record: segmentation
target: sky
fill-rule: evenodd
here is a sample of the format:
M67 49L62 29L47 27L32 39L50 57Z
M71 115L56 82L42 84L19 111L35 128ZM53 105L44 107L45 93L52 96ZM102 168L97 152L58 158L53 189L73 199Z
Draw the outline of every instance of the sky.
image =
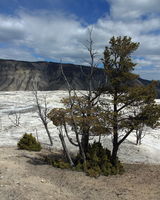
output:
M87 64L89 56L85 46L87 44L88 36L88 30L92 28L92 36L94 43L94 48L97 53L97 62L103 57L104 47L109 45L109 41L112 36L130 36L134 42L140 42L140 46L133 56L133 60L137 65L135 71L137 73L143 78L151 80L160 80L160 0L0 0L0 58L5 59L11 59L31 61L52 61L59 62L61 59L63 63Z

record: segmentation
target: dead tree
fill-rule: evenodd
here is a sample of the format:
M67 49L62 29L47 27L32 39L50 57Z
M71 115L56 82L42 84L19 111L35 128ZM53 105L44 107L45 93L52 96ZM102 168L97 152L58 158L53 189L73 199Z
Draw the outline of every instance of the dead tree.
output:
M61 108L54 108L54 110L53 108L47 116L48 116L48 117L53 123L56 127L59 132L59 136L63 149L65 155L67 159L71 166L74 166L74 163L70 155L70 153L66 144L64 137L64 134L65 132L68 137L69 140L71 138L68 135L68 133L66 125L65 116L66 112L65 109Z
M145 135L144 131L143 133L144 125L140 125L142 126L137 130L136 131L136 145L141 145L142 141L142 139Z
M69 163L70 163L71 166L74 166L74 164L71 157L66 144L63 133L62 126L60 126L59 128L58 126L59 133L59 137L61 141L62 146L64 151Z
M20 126L20 122L21 114L20 112L10 112L8 115L8 117L13 124L13 125L17 127Z
M76 136L77 146L79 147L79 151L84 161L85 164L86 160L86 157L84 149L80 140L78 128L74 115L73 107L75 102L75 100L76 99L72 98L72 91L74 95L74 97L77 97L77 93L76 93L75 89L72 88L68 81L67 77L66 77L64 72L63 70L62 63L60 63L60 66L62 74L67 84L68 88L69 99L68 97L69 103L70 111L72 123L72 128L74 131ZM73 144L69 138L68 132L66 126L66 122L62 123L64 124L65 131L68 138L71 143L72 144ZM62 138L62 135L61 136Z
M61 60L60 66L61 72L68 87L68 98L62 100L62 104L63 102L65 107L64 110L53 109L48 116L51 120L55 126L58 126L61 121L61 118L59 117L60 113L65 113L63 125L64 130L68 139L71 144L76 146L79 148L79 152L83 161L85 165L86 161L86 155L88 150L89 144L92 135L92 140L95 133L95 131L102 130L101 128L102 122L104 120L99 120L98 114L97 114L100 110L98 107L99 96L99 92L95 92L95 87L93 86L95 69L97 66L95 63L96 52L93 47L94 45L92 38L92 30L93 29L89 30L89 38L85 46L87 50L89 53L90 60L89 65L89 74L85 74L85 73L81 67L82 72L88 82L88 87L86 93L80 92L80 96L78 93L72 86L69 82L65 74L65 72L63 69L62 62ZM70 137L67 130L67 126L70 126L73 132L75 137L75 141ZM63 134L60 134L61 143L62 142L64 142L64 138ZM64 146L63 143L62 146ZM58 125L57 123L58 120ZM100 131L99 134L100 136Z
M45 107L42 107L40 102L39 99L37 89L35 88L38 88L33 85L33 94L35 98L35 102L37 107L37 112L40 119L45 129L49 139L51 147L53 144L53 143L50 132L48 126L48 121L47 114L49 110L47 104L47 102L46 95L43 100L44 106Z

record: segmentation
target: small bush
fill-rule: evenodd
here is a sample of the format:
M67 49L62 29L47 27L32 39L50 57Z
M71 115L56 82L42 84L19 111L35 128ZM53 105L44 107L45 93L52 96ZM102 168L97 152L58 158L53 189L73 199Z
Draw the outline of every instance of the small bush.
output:
M111 163L111 153L109 150L102 147L101 143L97 142L96 142L89 146L88 152L86 156L86 160L87 160L86 164L82 163L80 165L81 160L79 155L78 154L77 158L76 168L77 166L82 168L82 171L85 171L87 175L91 176L92 177L97 177L101 175L105 175L106 176L111 175L122 174L124 171L123 165L118 161L116 166L113 166Z
M53 161L52 164L53 166L59 168L63 169L67 169L71 168L71 167L69 163L62 160L57 160L59 161Z
M40 151L42 149L41 145L32 134L29 134L25 133L21 139L19 141L17 145L19 149L22 149L32 151Z
M73 167L70 166L70 165L65 158L56 158L56 157L48 160L48 163L52 164L55 167L63 169L69 169L69 168L76 171L83 171L87 174L86 175L97 178L98 176L103 175L107 176L110 175L122 174L124 171L123 165L118 160L116 166L113 166L111 163L111 154L109 150L104 148L103 148L101 144L97 142L98 143L95 142L89 146L88 151L86 155L86 163L83 163L83 159L81 157L79 153L76 157L77 158L74 158L73 157L75 166Z

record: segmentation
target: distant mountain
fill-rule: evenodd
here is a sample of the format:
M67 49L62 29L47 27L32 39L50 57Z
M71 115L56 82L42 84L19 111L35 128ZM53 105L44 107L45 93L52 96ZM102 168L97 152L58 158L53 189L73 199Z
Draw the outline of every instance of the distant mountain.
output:
M6 91L23 90L32 90L32 86L33 82L36 82L38 86L38 90L54 90L67 89L67 85L63 75L62 76L62 71L59 63L49 62L28 62L24 61L6 60L2 60L1 58L0 63L0 90ZM87 74L88 76L90 72L90 68L85 66L81 66L70 64L62 64L63 69L64 73L72 87L83 90L87 89L88 85L88 79ZM104 82L105 78L104 72L100 69L96 69L94 72L94 84L96 85L100 83L98 82Z
M24 61L6 60L0 59L0 91L7 91L28 90L32 90L33 81L37 83L38 90L63 90L67 89L67 85L62 74L61 69L59 63L49 62L30 62ZM62 64L63 70L65 75L71 86L76 89L87 90L89 82L88 80L88 76L90 73L90 68L86 66L82 66L70 64ZM94 70L93 77L93 81L94 79L93 85L98 86L96 85L104 84L106 79L105 74L103 70L99 68ZM148 85L150 81L139 78L136 82L136 84ZM157 88L158 97L160 97L160 87Z

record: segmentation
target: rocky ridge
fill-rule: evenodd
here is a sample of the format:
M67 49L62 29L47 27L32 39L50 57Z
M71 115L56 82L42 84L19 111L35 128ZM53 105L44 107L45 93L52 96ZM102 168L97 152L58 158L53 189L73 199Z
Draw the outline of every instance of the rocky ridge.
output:
M37 83L37 89L40 90L60 90L67 89L67 85L63 75L62 76L62 71L59 63L49 62L28 62L24 61L4 60L0 60L0 89L1 91L32 90L33 83ZM90 68L85 66L81 66L70 64L62 64L63 69L65 76L73 88L78 89L86 90L88 86L88 76L90 72ZM103 70L99 69L95 69L94 74L94 84L96 85L100 83L98 82L104 82L105 78L105 76Z
M14 60L8 60L0 59L0 91L16 91L20 90L24 91L33 89L33 83L36 84L37 90L45 91L56 90L67 90L67 84L65 80L61 70L60 63L39 61L37 62L18 61ZM62 64L63 70L66 77L71 86L75 89L86 90L88 89L89 83L88 75L90 74L90 68L86 66L83 66L71 64ZM99 68L94 70L93 77L93 86L98 86L105 83L106 79L105 74L103 70ZM152 81L145 80L140 78L136 80L135 84L146 85ZM156 91L157 89L157 98L160 98L160 86L157 86Z

